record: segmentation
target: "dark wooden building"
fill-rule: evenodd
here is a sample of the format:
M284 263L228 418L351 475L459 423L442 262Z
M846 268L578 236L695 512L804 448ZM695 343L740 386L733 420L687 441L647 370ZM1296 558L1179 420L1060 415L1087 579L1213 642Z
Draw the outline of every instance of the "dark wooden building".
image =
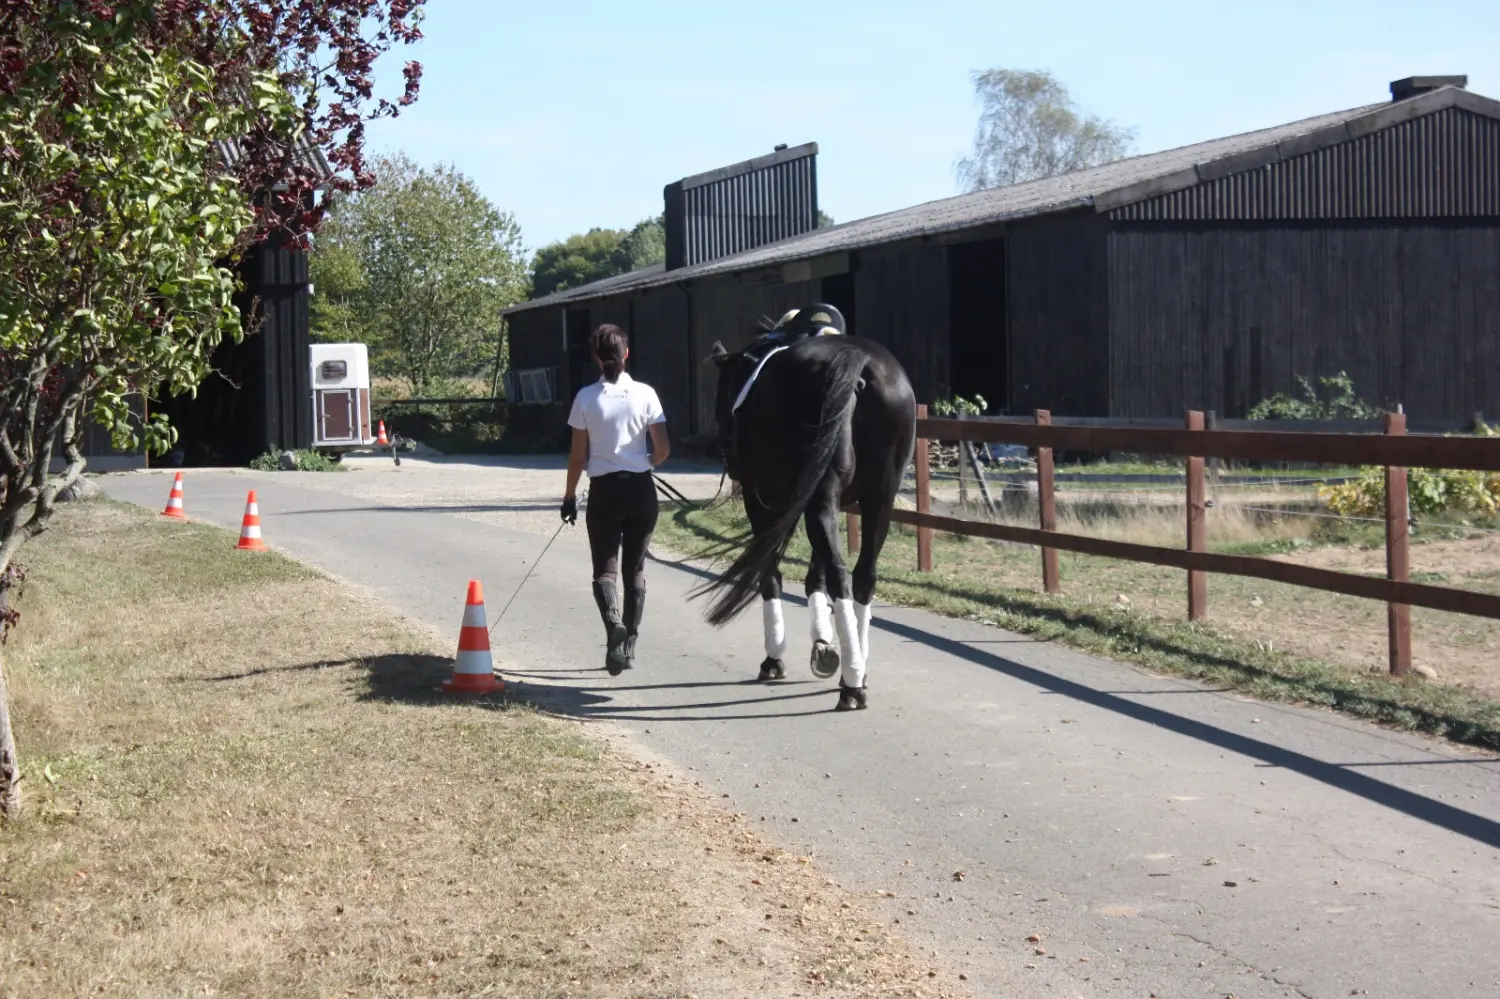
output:
M676 435L700 434L711 426L712 367L701 364L716 339L732 349L754 336L756 321L807 300L822 299L844 310L853 334L887 344L905 364L921 400L982 394L995 412L1027 412L1037 407L1072 416L1172 417L1191 407L1237 416L1273 392L1292 390L1297 375L1314 378L1346 369L1361 395L1426 419L1462 420L1477 412L1500 413L1500 102L1468 92L1463 77L1416 77L1390 84L1391 100L1033 182L966 195L798 235L726 246L724 254L682 259L519 305L509 311L512 365L556 372L552 422L561 428L566 400L592 373L580 348L590 328L611 321L631 330L635 371L657 387ZM746 228L746 211L734 198L708 197L700 209L728 228ZM798 189L766 180L764 197L797 204ZM716 175L755 174L742 163ZM788 151L811 160L816 147Z
M239 344L225 339L211 355L212 372L195 393L152 402L153 411L165 412L178 432L178 451L185 465L241 465L268 451L310 448L313 438L313 404L310 363L310 284L307 252L284 241L266 240L248 250L237 267L242 289L236 300L244 319L245 335ZM333 171L322 151L304 139L297 151L304 164L326 179ZM233 168L241 153L233 142L220 142L216 147L227 165Z

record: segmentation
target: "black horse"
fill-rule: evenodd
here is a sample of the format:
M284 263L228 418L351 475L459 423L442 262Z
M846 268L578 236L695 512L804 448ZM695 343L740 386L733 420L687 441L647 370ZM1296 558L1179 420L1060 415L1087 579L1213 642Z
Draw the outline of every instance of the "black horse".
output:
M784 678L786 646L779 564L799 519L804 520L812 554L805 584L812 616L812 670L823 679L841 671L838 710L863 709L867 704L865 677L877 560L888 533L892 509L915 445L914 392L900 363L881 345L845 335L842 315L827 305L792 311L742 352L730 353L716 342L712 358L719 368L716 404L719 443L728 476L739 484L752 531L735 542L744 548L724 573L699 592L718 592L706 616L720 627L749 605L757 594L762 598L766 657L760 669L760 680ZM860 555L851 575L840 551L838 517L841 506L857 501L863 518Z

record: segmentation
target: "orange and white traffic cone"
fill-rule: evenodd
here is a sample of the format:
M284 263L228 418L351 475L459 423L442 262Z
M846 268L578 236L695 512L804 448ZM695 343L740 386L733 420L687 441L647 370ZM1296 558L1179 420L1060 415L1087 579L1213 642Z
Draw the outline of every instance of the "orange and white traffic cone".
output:
M164 516L179 519L187 519L183 507L183 476L181 472L177 472L169 497L167 505L162 514Z
M452 679L442 683L442 689L448 693L488 694L503 690L505 684L494 675L484 604L482 585L479 580L470 580Z
M388 446L389 442L383 420L378 421L378 427L377 446Z
M241 535L236 550L264 551L269 550L262 540L256 492L251 489L248 494L246 509L243 518Z

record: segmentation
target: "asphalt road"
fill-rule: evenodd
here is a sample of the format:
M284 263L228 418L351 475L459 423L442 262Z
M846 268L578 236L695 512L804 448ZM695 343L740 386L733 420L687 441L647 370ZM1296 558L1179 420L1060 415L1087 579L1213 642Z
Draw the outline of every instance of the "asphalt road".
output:
M266 543L384 596L395 612L457 635L467 579L482 578L492 625L528 568L536 570L493 635L498 665L508 680L556 711L623 725L645 746L711 787L790 850L814 855L823 868L887 915L983 996L1488 997L1500 996L1500 759L1366 726L1329 713L1254 702L974 624L880 605L872 638L869 711L835 715L833 687L806 670L808 618L800 600L788 608L789 679L771 687L749 683L762 656L759 616L753 609L720 632L708 627L686 593L701 580L693 569L653 564L638 669L614 679L602 671L603 633L590 597L582 527L566 530L538 565L545 537L429 511L401 510L339 494L330 477L308 489L299 475L190 471L188 514L237 531L248 488L257 488ZM101 476L107 494L158 510L170 489L164 474Z

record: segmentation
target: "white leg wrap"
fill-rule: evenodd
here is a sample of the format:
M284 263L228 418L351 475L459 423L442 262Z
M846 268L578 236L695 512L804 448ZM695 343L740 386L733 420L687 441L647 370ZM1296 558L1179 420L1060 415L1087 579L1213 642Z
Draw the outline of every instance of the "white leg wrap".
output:
M762 600L765 651L767 657L779 660L785 657L787 650L787 643L782 601L778 598Z
M812 638L814 642L822 641L831 644L834 640L834 628L830 601L826 593L819 591L809 595L809 607L811 615Z
M865 664L853 599L844 598L836 602L834 617L839 639L841 670L841 680L844 686L854 688L863 688L865 676Z
M872 618L872 606L868 604L860 604L855 602L855 611L858 628L862 660L867 663L870 656L870 629Z

